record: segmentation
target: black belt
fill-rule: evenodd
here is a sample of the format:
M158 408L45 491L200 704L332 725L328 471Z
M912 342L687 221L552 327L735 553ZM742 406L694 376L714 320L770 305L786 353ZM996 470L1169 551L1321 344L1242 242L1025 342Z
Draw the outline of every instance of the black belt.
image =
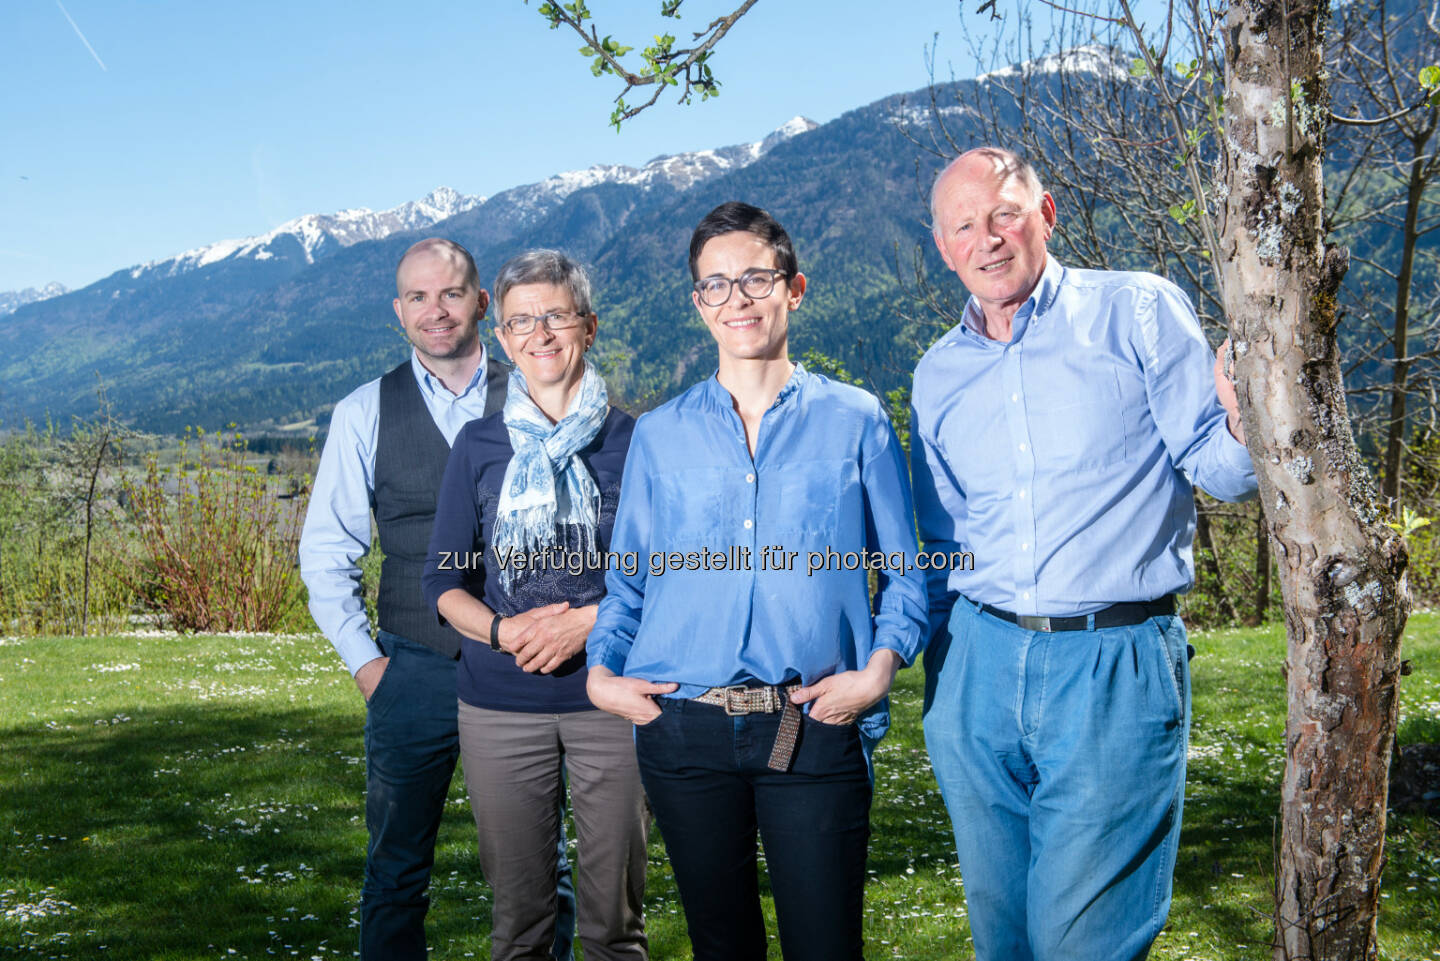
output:
M1166 595L1153 601L1118 603L1097 611L1092 615L1082 615L1059 617L1020 615L986 604L979 605L981 611L1016 625L1025 630L1041 632L1054 632L1084 630L1090 629L1092 616L1094 629L1136 625L1154 616L1167 616L1175 613L1175 595Z

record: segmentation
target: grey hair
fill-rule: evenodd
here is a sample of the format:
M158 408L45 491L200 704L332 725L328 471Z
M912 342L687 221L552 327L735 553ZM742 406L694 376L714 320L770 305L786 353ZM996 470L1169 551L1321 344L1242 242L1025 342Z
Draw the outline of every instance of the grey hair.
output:
M558 250L539 248L526 251L505 262L498 272L493 289L497 323L502 321L500 311L505 296L513 287L529 284L550 284L568 288L576 312L587 316L591 314L591 286L587 271L583 266Z
M1017 176L1023 179L1037 201L1044 195L1045 189L1033 165L1021 155L1005 148L990 146L982 146L964 152L954 158L938 172L932 184L930 195L930 210L932 230L938 227L939 214L937 201L939 185L948 173L962 161L974 155L982 155L998 163L1001 168L1002 180Z

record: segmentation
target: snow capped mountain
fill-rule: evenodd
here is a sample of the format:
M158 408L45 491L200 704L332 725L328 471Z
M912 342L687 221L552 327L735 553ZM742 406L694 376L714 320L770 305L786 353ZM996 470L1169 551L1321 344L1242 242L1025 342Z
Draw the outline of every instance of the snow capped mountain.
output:
M767 135L760 143L759 156L767 153L775 146L796 136L817 128L818 123L798 115Z
M329 252L361 241L380 239L396 232L420 229L480 205L486 198L462 195L450 188L441 186L420 200L407 202L389 210L375 212L365 208L348 209L331 214L309 214L284 223L264 235L219 242L185 252L166 260L139 265L129 270L131 280L147 280L173 276L229 259L247 258L262 261L279 256L302 256L307 264Z
M1099 44L1086 44L1003 67L977 76L973 82L978 89L994 83L1007 99L1021 78L1041 83L1041 78L1062 76L1078 84L1109 83L1135 83L1129 69L1130 61L1118 50ZM941 122L949 124L962 123L989 113L990 109L979 102L939 102L930 97L906 95L891 98L888 117L903 127L925 127L934 122L938 113Z
M53 282L38 288L28 288L18 291L0 292L0 317L7 316L26 304L32 303L48 299L66 293L68 288L57 282Z
M574 192L603 184L631 185L646 191L661 185L681 192L698 183L751 164L778 145L818 127L816 123L798 115L757 142L657 157L638 168L622 165L597 165L584 170L562 173L542 181L509 189L489 198L463 195L448 187L441 186L422 199L377 212L364 207L298 217L260 235L216 242L168 258L125 268L84 289L108 302L115 302L153 284L190 274L205 267L270 263L294 272L358 243L382 239L393 234L420 230L483 206L491 221L527 225L550 213ZM53 284L39 292L0 293L0 317L12 312L23 304L67 292Z
M1069 75L1090 74L1102 80L1125 81L1130 78L1127 62L1118 50L1099 44L1089 44L1049 54L1019 64L1014 64L976 77L977 83L1028 75L1065 73Z
M597 165L586 169L561 173L534 184L518 187L501 194L521 208L544 209L577 191L606 183L634 185L647 189L662 184L680 191L726 172L747 166L780 144L816 128L818 123L797 115L761 140L750 143L657 157L638 168L622 165Z

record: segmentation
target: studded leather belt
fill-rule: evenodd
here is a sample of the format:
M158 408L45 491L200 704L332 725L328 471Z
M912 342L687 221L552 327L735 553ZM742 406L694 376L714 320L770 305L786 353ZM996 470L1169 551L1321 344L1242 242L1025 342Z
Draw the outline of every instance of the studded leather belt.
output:
M780 713L781 717L775 741L767 765L772 771L789 771L801 724L800 710L789 700L789 695L799 688L799 684L793 683L785 686L750 686L740 685L711 688L691 699L696 702L723 707L727 715L736 716L757 713Z

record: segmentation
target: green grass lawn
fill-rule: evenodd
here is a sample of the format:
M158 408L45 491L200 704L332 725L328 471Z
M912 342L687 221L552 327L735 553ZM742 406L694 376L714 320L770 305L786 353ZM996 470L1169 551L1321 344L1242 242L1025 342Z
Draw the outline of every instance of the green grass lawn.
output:
M354 955L363 833L362 701L325 640L312 635L197 637L0 638L0 955L46 958L323 958ZM1283 727L1282 631L1271 629L1193 634L1195 704L1189 784L1172 916L1153 958L1268 959L1270 894ZM921 671L903 671L895 699L896 725L878 752L866 928L869 958L969 958L966 914L945 813L930 771L920 729ZM1440 959L1440 822L1420 815L1392 816L1381 915L1382 958ZM435 958L488 957L488 894L473 853L472 824L457 776L438 850L429 932ZM1440 740L1440 616L1413 616L1405 654L1416 670L1403 680L1401 741ZM658 837L652 843L647 911L654 958L688 958L682 913Z

